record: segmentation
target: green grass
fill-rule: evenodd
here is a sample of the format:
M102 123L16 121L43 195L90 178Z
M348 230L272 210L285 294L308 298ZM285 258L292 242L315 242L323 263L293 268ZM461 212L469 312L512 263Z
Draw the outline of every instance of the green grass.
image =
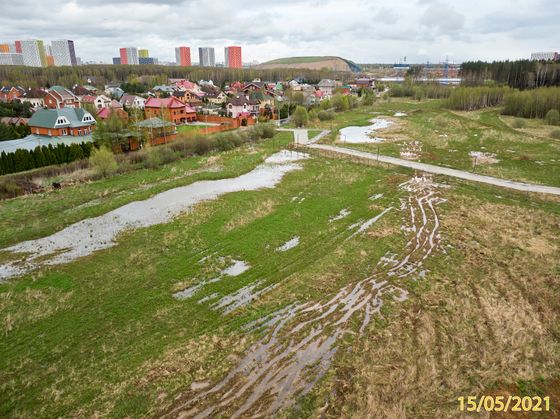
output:
M242 325L295 301L315 301L330 299L342 286L367 276L383 254L405 248L406 237L401 230L402 216L397 210L389 212L370 229L374 236L362 235L346 242L349 226L360 219L370 218L390 206L398 209L403 193L397 185L411 176L412 171L396 167L382 168L314 157L301 163L304 169L289 173L276 188L232 193L201 204L169 223L123 233L117 245L65 265L46 267L0 286L0 417L53 417L105 415L111 417L156 416L195 381L215 381L222 377L257 336L242 331ZM290 412L294 417L313 416L328 403L330 416L367 416L361 402L376 390L374 379L382 380L381 390L396 383L394 373L405 367L402 399L426 397L426 408L438 409L456 398L449 388L467 393L488 385L490 372L506 367L548 375L558 373L536 355L518 358L530 350L508 347L523 339L512 340L509 328L502 341L498 331L525 315L523 338L558 322L554 299L548 297L558 286L551 271L558 268L555 257L530 254L522 247L530 233L553 249L558 248L557 221L560 216L559 202L536 199L515 192L438 177L436 181L449 184L441 194L450 201L439 207L445 244L454 244L425 261L430 274L427 281L401 284L411 291L410 299L397 307L387 302L362 340L351 334L342 343L330 373ZM179 161L157 169L133 172L57 191L0 202L0 248L31 238L43 237L81 219L97 216L134 200L145 199L161 191L205 179L232 177L248 172L269 155L292 142L292 132L282 132L272 140L226 152ZM259 280L279 287L226 317L195 301L216 292L226 294ZM175 300L172 293L215 276L224 265L221 256L247 261L252 268L241 275L205 286L195 299ZM428 132L434 129L421 114L442 115L435 100L418 112L414 102L378 104L374 110L388 114L397 110L409 113L410 124ZM498 313L476 318L468 308L475 299L481 312L502 300L512 308L525 303L523 311L503 320ZM362 109L337 115L335 129L351 124L367 124L371 110ZM480 122L451 114L444 117L478 133ZM477 363L481 348L494 357L498 346L508 357ZM431 411L409 410L417 417L445 417L457 410L455 405L437 416ZM300 244L286 253L273 250L294 236L300 236ZM423 348L429 352L427 368L417 365L418 383L411 379L415 360L422 361ZM510 292L512 280L525 280L532 285L523 292ZM530 327L530 314L537 309L543 313L538 329ZM352 210L349 216L331 224L328 219L344 208ZM474 288L483 283L478 292L486 296L481 310L480 297L464 290L464 283ZM408 342L418 352L390 352ZM510 382L532 379L507 370ZM431 342L430 331L421 332L432 321L437 340ZM478 331L496 319L496 332ZM546 334L547 345L556 340L557 330ZM448 386L446 373L463 381ZM429 375L435 368L443 371L436 379ZM466 335L472 339L472 346L462 346ZM378 201L367 199L374 194L384 194ZM499 242L507 238L518 240L510 245ZM487 213L473 214L488 205ZM412 360L403 367L401 358ZM218 172L204 169L220 167ZM506 362L513 355L516 362Z
M199 367L161 385L138 387L138 383L167 351L180 348L187 342L204 341L204 336L217 335L222 341L239 340L239 326L289 302L331 293L351 278L364 275L370 266L367 259L357 264L352 255L364 246L363 239L354 240L343 246L349 253L334 262L329 255L340 246L340 238L348 235L346 228L357 220L378 213L380 209L395 204L396 189L384 183L371 183L371 179L393 175L385 170L339 162L326 165L320 159L305 161L305 170L290 173L276 189L229 194L215 201L198 205L195 212L179 217L171 223L127 233L120 238L119 245L66 265L41 270L0 288L4 324L8 313L14 325L0 343L3 400L0 406L0 415L65 416L76 414L90 415L97 411L135 416L146 414L155 403L156 388L171 395L189 385ZM204 256L214 254L248 261L252 269L239 277L207 286L201 296L215 292L228 293L258 279L271 283L282 283L281 301L265 298L261 304L225 318L192 300L178 301L171 297L179 282L184 287L215 275L218 262L206 266L197 262ZM5 242L12 243L24 237L41 235L58 227L61 221L57 214L63 205L58 201L45 205L41 197L28 197L47 213L41 218L47 227L29 232L8 226ZM255 164L271 146L268 142L257 155L240 152L224 154L224 165L233 165L228 174L238 173ZM232 349L227 344L211 353L212 360L198 360L217 364L208 374L212 377L219 373ZM402 244L399 236L390 235L368 250L368 256L376 260L393 244ZM301 245L288 252L274 252L275 248L295 235L301 236ZM336 223L329 223L328 218L343 208L352 208L352 215ZM78 217L92 216L115 204L90 208ZM123 189L129 189L134 180L112 179ZM383 193L387 196L373 204L366 198L373 193ZM323 283L321 276L338 272L336 280ZM398 216L390 214L385 222L398 222ZM36 209L29 203L18 215ZM301 203L292 202L294 196L306 197ZM271 210L259 207L269 202Z
M177 126L177 132L180 133L203 133L204 131L204 126L196 125L181 125Z
M439 100L421 102L405 101L377 102L371 110L380 113L375 115L365 112L361 107L358 113L351 111L338 114L333 124L336 133L341 127L352 125L367 125L371 116L392 116L397 111L403 111L407 113L406 117L397 118L403 123L401 129L395 129L386 142L379 144L346 144L345 146L372 152L379 150L382 154L398 157L402 145L409 141L416 140L422 142L421 162L470 171L502 178L556 186L560 186L560 141L541 136L539 131L525 130L516 130L502 120L499 109L457 113L441 108ZM481 151L493 154L500 162L491 164L475 164L469 155L470 151ZM334 134L329 140L334 140ZM382 132L379 136L384 137Z

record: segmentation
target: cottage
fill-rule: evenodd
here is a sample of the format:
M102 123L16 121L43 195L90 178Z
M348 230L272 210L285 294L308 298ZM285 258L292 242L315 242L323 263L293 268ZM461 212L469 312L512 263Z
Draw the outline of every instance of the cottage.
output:
M121 97L120 102L121 104L128 109L144 109L144 104L145 106L146 99L136 95L125 94Z
M95 124L95 120L91 114L82 108L65 107L56 109L39 109L34 113L28 123L32 134L51 136L80 136L89 134L93 131Z
M145 102L144 107L146 118L158 117L177 124L181 124L187 122L191 122L196 120L196 114L195 110L180 100L173 96L169 98L150 98Z
M246 95L241 95L233 97L229 100L226 106L227 112L227 116L233 118L251 116L257 117L259 113L259 103L257 99L252 99Z
M45 107L44 99L47 94L46 90L36 88L34 89L30 89L25 93L26 94L18 99L22 102L29 102L35 108Z
M104 107L100 109L97 114L97 118L105 120L109 118L113 115L115 115L121 119L127 121L129 117L128 113L123 109L123 105L119 102L115 100L112 100L108 107Z
M208 93L205 97L208 103L215 105L220 105L226 102L228 98L226 94L224 92L220 91L218 92Z
M62 86L52 86L48 91L44 99L44 103L46 107L50 109L67 108L77 108L81 107L80 101L77 96L68 89L67 89Z
M15 99L18 99L26 94L26 90L19 86L2 86L0 89L0 101L7 102L11 102Z
M332 96L337 85L335 81L330 79L323 79L317 84L318 89L322 91L325 96Z

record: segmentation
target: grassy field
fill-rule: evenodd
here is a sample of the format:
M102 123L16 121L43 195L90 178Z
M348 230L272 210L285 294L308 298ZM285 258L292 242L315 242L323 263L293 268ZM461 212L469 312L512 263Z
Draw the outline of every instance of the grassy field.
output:
M454 112L441 108L441 102L436 100L422 102L394 100L390 102L379 102L366 112L363 107L359 112L350 111L338 114L332 126L337 129L351 125L361 126L368 125L368 120L375 117L389 117L396 124L376 134L386 142L378 144L344 144L346 146L368 151L399 157L400 151L413 141L418 141L421 149L418 161L504 178L556 186L560 186L560 140L551 138L551 133L554 127L545 126L541 120L526 121L527 127L522 129L513 129L513 118L500 116L499 109L494 109L471 112ZM497 162L490 162L479 159L475 160L468 154L472 152L482 152L490 155ZM395 112L406 112L406 116L394 117ZM329 121L318 124L323 127L331 126ZM335 138L335 134L329 138L332 142Z
M403 253L411 234L406 223L409 213L401 209L411 193L398 186L412 177L407 169L364 166L346 161L313 157L300 163L303 169L289 173L276 188L232 193L200 204L172 222L124 233L118 245L65 265L46 267L0 286L0 417L102 416L117 417L160 416L197 392L197 384L218 382L262 336L263 332L244 327L292 304L331 300L340 290L369 276L383 256ZM381 312L362 331L357 318L351 318L327 373L318 380L312 391L281 412L281 416L302 417L365 417L377 412L387 416L438 417L459 416L456 397L499 391L550 391L560 377L560 306L557 297L560 287L560 201L438 178L440 243L424 265L426 275L415 279L386 278L389 284L405 289L409 294L405 301L383 297ZM180 161L157 169L134 172L53 192L0 202L0 248L32 238L43 237L81 219L96 216L134 200L144 199L165 190L200 180L239 176L291 141L291 133L279 133L273 140L228 152ZM270 291L227 314L215 309L211 302L257 283L272 287ZM177 300L172 293L214 279L234 260L244 261L251 267L246 272L204 285L194 298ZM364 124L372 114L370 110L339 115L334 125ZM353 235L354 225L388 210L362 234ZM284 252L276 249L297 236L300 244ZM390 104L383 111L410 110L406 104ZM0 250L0 261L8 256ZM258 406L269 404L265 397Z

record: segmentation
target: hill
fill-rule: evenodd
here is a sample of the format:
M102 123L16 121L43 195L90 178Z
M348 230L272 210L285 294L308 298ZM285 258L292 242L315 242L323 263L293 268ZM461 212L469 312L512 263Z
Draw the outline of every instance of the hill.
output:
M346 71L357 72L361 71L360 67L352 61L340 57L330 56L309 56L305 57L292 57L282 58L266 62L256 67L262 69L287 68L294 68L312 70L328 69L335 71Z

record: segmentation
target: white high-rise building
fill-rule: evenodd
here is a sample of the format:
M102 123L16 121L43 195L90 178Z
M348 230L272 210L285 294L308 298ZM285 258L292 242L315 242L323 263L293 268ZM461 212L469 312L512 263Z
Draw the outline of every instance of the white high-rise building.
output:
M9 52L11 53L0 53L0 65L24 65L23 56L22 54L18 53L13 53Z
M201 66L214 67L215 65L215 51L213 47L203 47L199 48L199 65Z
M22 52L24 65L28 66L39 67L43 67L47 65L44 45L42 40L21 40L21 50Z
M54 66L73 66L77 65L77 61L74 46L74 42L71 40L53 40L52 43L52 54L54 58Z

